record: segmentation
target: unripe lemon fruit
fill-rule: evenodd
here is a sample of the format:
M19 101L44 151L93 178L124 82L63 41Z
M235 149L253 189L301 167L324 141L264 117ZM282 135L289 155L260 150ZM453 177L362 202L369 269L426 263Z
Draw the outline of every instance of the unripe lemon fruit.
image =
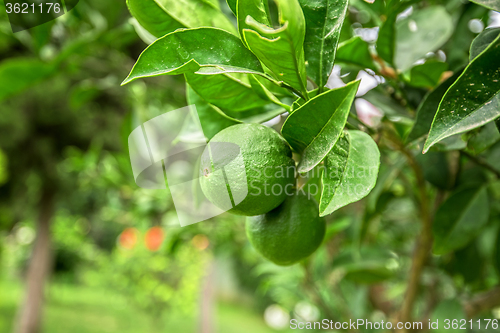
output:
M295 178L295 163L292 157L291 149L282 136L272 129L259 124L239 124L227 128L221 131L211 139L202 155L200 165L200 185L205 196L216 206L221 209L238 215L253 216L263 214L275 208L282 203L286 196L286 191L290 192L293 187Z
M263 215L252 217L248 217L246 221L246 231L248 239L255 249L266 258L278 265L286 266L296 263L312 254L318 248L322 242L325 234L326 227L325 220L319 217L319 211L318 206L315 200L302 193L297 193L286 198L282 204L273 210Z

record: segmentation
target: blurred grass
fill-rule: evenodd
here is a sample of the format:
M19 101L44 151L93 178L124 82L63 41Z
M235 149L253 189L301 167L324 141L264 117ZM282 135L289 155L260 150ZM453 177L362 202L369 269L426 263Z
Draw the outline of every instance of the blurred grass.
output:
M175 317L171 316L160 321L155 319L147 313L142 312L129 303L125 297L110 291L80 286L56 284L52 283L48 290L47 305L44 312L43 333L112 333L117 332L124 333L179 332L197 332L197 318ZM216 311L216 333L232 333L236 331L240 333L266 333L277 332L268 327L259 315L246 308L232 304L218 303ZM0 332L5 333L11 332L11 325L17 309L18 304L22 297L22 285L12 281L0 280Z

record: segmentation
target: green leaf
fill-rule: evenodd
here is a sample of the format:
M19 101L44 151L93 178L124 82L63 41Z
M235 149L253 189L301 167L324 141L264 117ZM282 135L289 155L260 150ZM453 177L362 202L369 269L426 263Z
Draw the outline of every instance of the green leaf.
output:
M471 136L467 143L467 149L474 153L476 155L481 153L486 150L492 146L497 142L500 141L500 134L498 129L494 122L488 123Z
M500 4L498 0L471 0L471 2L473 2L477 4L492 10L495 11L500 12Z
M441 302L437 305L433 312L431 316L431 322L438 322L437 328L430 330L436 333L457 333L463 330L456 328L454 329L450 323L450 327L446 328L445 323L447 319L451 321L456 319L459 324L462 319L466 319L462 304L457 300L453 299L449 299Z
M179 28L185 28L186 26L169 15L163 7L155 0L127 0L127 5L130 12L136 19L143 28L156 37L160 37Z
M319 207L321 217L332 213L336 210L349 204L357 201L369 194L376 184L380 161L380 154L377 145L369 135L360 131L347 131L345 136L340 138L335 146L325 159L325 168L323 174L323 187Z
M418 11L406 19L401 20L396 23L396 38L395 65L398 70L405 71L412 67L415 62L420 59L425 57L428 52L434 51L444 44L452 34L454 27L451 16L447 12L445 8L440 6L432 6Z
M130 12L144 28L156 37L161 37L180 28L195 28L204 26L209 27L216 27L227 30L231 32L235 32L234 27L224 14L220 10L216 5L204 0L127 0L127 4Z
M393 66L395 49L396 31L395 25L396 27L397 12L392 12L387 18L380 28L376 44L377 54L384 60Z
M6 183L9 177L8 164L8 160L6 154L0 148L0 185L2 185Z
M462 71L457 71L454 75L443 82L437 87L426 95L420 104L416 113L416 119L412 129L407 138L406 141L408 143L420 138L429 132L433 120L442 99L448 89L458 78L461 75Z
M494 262L494 266L499 274L500 272L500 231L499 231L496 239L495 248L494 259L493 257Z
M306 32L304 44L304 48L307 74L321 89L327 82L328 78L332 71L334 64L336 50L348 6L348 0L299 0L301 6L303 11L306 23Z
M292 104L291 110L294 111L296 110L301 106L308 102L304 99L300 97L296 99ZM309 91L308 92L308 98L310 99L316 97L318 94L319 90L317 87L316 89Z
M178 30L157 40L143 51L129 75L122 84L126 84L136 79L162 75L172 75L197 72L199 74L244 73L255 73L262 74L263 70L258 59L242 44L239 38L223 30L205 27L193 29Z
M394 61L396 37L396 23L399 13L419 0L409 0L407 1L385 1L386 9L386 14L387 18L384 23L380 27L376 44L377 54L384 60L391 65L393 65ZM379 14L374 13L374 19L377 20ZM385 2L379 2L380 5Z
M431 61L426 62L426 63L412 67L410 73L410 84L415 87L430 88L437 86L442 75L448 68L448 64L443 62Z
M187 81L194 91L209 103L223 109L227 109L235 112L242 111L263 106L270 102L261 98L250 86L235 78L229 75L224 74L212 75L202 75L187 73L185 75Z
M332 264L332 268L343 271L344 275L344 278L358 283L365 283L369 284L382 282L394 276L399 266L399 261L397 256L391 252L380 248L370 246L361 248L359 252L349 249L339 254L334 260Z
M248 78L251 86L254 92L262 99L275 104L282 107L288 111L290 111L290 106L283 103L268 89L253 75L249 75Z
M387 91L387 90L380 86L379 86L365 93L362 98L366 100L372 104L381 111L382 109L385 116L386 116L394 122L401 121L406 122L406 120L410 115L406 107L399 102L395 100Z
M153 43L157 38L157 37L152 34L141 25L135 18L130 18L129 23L133 26L136 33L140 38L143 42L149 45Z
M205 137L209 140L223 129L233 125L241 123L242 122L226 115L221 110L207 102L192 89L188 83L186 89L186 96L188 104L195 106Z
M439 108L435 116L427 139L424 146L424 153L434 144L449 136L467 131L478 127L500 116L500 65L500 35L484 51L469 64L461 75L457 80L448 90L440 103Z
M304 95L307 95L306 82L307 77L304 60L304 51L303 47L305 32L305 22L303 14L299 4L297 0L277 0L281 28L275 29L260 23L251 17L247 17L246 23L255 30L243 29L244 38L249 48L262 62L265 66L271 70L278 80L284 82Z
M485 186L478 188L468 188L452 194L439 208L436 213L433 225L434 245L433 253L437 254L445 254L457 249L462 248L475 238L483 226L488 222L489 212L488 196Z
M478 35L473 41L470 48L470 62L475 58L481 53L497 38L500 33L500 28L491 28L485 30Z
M268 121L286 112L286 110L282 108L276 108L268 110L268 108L263 108L262 112L256 113L253 115L245 117L241 117L241 120L246 123L263 123Z
M286 87L278 85L267 77L265 77L261 75L256 75L255 78L265 87L276 96L279 97L287 97L295 99L296 95L292 93L292 91Z
M422 169L425 180L440 189L449 190L452 188L454 181L454 176L449 165L446 153L442 152L435 152L433 151L426 154L418 154L415 159Z
M237 15L237 0L228 0L226 1L229 7L235 16Z
M1 101L11 96L21 92L35 84L47 78L53 74L56 68L55 66L35 59L25 58L14 58L0 62L0 101Z
M364 41L361 37L357 36L339 44L336 56L336 61L341 62L346 64L350 64L358 66L362 68L369 68L376 71L376 67L373 60L372 56L370 52L368 43Z
M268 0L237 0L237 16L238 30L241 37L244 43L246 43L244 36L243 29L251 29L253 28L246 22L248 15L254 20L259 23L266 26L271 26L270 21L267 10L268 6Z
M360 82L361 81L354 81L341 88L329 90L313 98L295 110L287 119L282 128L282 134L294 150L302 154L302 158L298 168L299 172L303 173L311 170L323 160L332 149L340 136L346 123L349 112Z

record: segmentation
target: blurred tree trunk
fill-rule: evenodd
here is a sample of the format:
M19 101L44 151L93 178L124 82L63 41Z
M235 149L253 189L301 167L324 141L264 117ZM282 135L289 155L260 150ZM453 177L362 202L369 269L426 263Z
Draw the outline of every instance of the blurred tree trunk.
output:
M14 333L36 333L40 332L41 319L44 300L44 287L51 270L52 260L50 226L54 211L54 194L52 190L44 187L39 203L39 213L37 223L37 235L26 276L26 295L23 304L19 311L14 328Z

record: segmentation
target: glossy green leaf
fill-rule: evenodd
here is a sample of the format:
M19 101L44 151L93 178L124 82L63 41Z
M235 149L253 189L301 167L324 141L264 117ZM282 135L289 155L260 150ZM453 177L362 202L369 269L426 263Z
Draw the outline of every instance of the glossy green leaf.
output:
M462 74L457 80L448 90L440 103L439 108L435 116L427 139L424 146L424 153L434 144L452 135L460 133L479 127L492 120L500 116L500 61L500 35L484 51L469 64Z
M209 103L223 109L227 109L235 112L242 111L266 105L270 102L261 98L250 86L235 78L229 75L224 74L212 75L201 75L188 73L185 78L195 92Z
M136 33L140 38L143 42L149 45L153 43L157 38L157 37L152 34L141 25L135 18L130 18L129 23L133 26Z
M136 79L153 76L182 74L195 72L201 74L242 73L262 73L263 70L259 61L241 42L239 38L223 30L212 28L198 28L194 29L177 30L157 40L143 51L129 75L122 84L128 83Z
M373 247L362 247L359 252L354 250L347 250L339 254L332 263L332 268L341 271L345 274L343 278L359 283L367 283L365 284L378 283L387 280L394 276L399 267L399 261L397 256L393 253L384 249Z
M203 0L127 0L127 5L131 13L144 28L156 37L161 37L180 28L195 28L204 26L208 27L212 26L227 30L231 32L235 32L234 27L224 14L220 10L217 6L207 1Z
M321 217L332 213L338 209L363 198L370 193L376 184L380 162L380 154L377 145L369 135L361 131L347 131L345 135L340 138L335 146L327 156L324 163L323 182L322 193L319 206Z
M467 144L462 135L458 134L456 134L441 141L432 148L436 150L436 151L440 151L445 152L461 150L466 148Z
M443 62L430 61L426 62L426 63L412 67L410 73L410 83L412 86L424 88L433 88L437 86L443 73L448 69L448 64Z
M346 64L358 66L362 68L369 68L375 71L376 67L370 52L368 43L364 41L361 37L357 36L339 44L336 56L336 61Z
M372 190L366 200L366 208L365 217L368 218L375 216L383 211L384 207L383 201L390 200L385 194L386 199L380 199L386 192L388 185L392 183L397 175L397 174L401 168L405 163L404 158L400 158L393 163L395 164L389 165L381 164L378 177L376 186ZM362 233L366 231L366 225L362 227Z
M287 88L284 86L280 86L269 80L270 79L261 75L255 75L254 77L265 87L276 96L279 97L289 97L295 99L296 95L291 91Z
M269 19L270 19L267 11L268 5L267 0L237 0L237 16L238 30L243 41L245 44L243 29L254 29L246 22L248 15L254 20L259 23L266 26L271 26Z
M471 240L475 238L481 229L488 222L489 212L488 196L485 186L478 188L468 188L452 194L439 208L436 213L433 225L434 245L433 253L437 254L445 254L468 244Z
M305 20L301 9L298 0L277 0L281 27L275 29L260 23L251 17L247 17L246 23L255 30L247 29L243 29L244 38L249 48L262 62L265 66L271 70L278 80L284 82L298 91L305 95L307 91L306 86L307 75L304 60L304 51L303 47L305 32Z
M500 28L491 28L485 30L478 35L473 41L470 48L469 58L471 62L475 58L481 53L497 38L500 33Z
M399 13L407 8L418 0L410 0L408 1L385 1L385 11L384 15L388 17L381 26L379 30L378 36L376 44L377 50L377 54L384 60L392 66L394 62L396 38L396 23ZM384 2L378 2L381 6ZM375 14L377 18L379 14Z
M242 122L239 120L229 117L216 107L210 104L206 101L191 88L189 84L186 85L186 96L188 104L195 106L205 137L209 140L216 134L225 128Z
M428 52L435 51L447 41L453 32L454 27L451 16L447 12L445 8L440 6L433 6L417 11L412 15L405 19L401 20L396 23L396 36L395 65L397 69L404 71L412 67L415 62L424 57Z
M454 299L450 299L441 302L438 304L432 313L430 320L432 322L438 322L437 327L433 327L432 332L439 333L454 333L462 331L461 329L458 329L462 324L456 326L457 328L451 326L454 319L457 323L461 323L461 321L466 319L462 304L458 300ZM445 320L450 320L450 325L446 325Z
M442 99L448 89L458 78L461 74L461 70L454 74L454 75L443 82L437 87L426 95L420 104L417 110L415 124L407 137L406 142L411 142L425 135L429 132L433 120Z
M275 104L282 107L288 111L290 111L290 106L281 102L269 89L253 75L249 75L248 78L251 86L253 90L260 98L264 100Z
M500 12L500 2L497 0L470 0L473 2L479 5L483 6L487 8L495 11Z
M254 115L242 117L245 115L243 113L240 120L241 120L246 123L263 123L268 121L288 111L283 108L277 108L275 107L272 109L269 107L273 105L261 109L261 112L257 113L252 114Z
M445 268L450 273L453 275L459 275L463 277L465 283L469 284L484 278L484 268L487 264L485 259L478 249L477 241L472 241L465 247L454 252L451 260Z
M231 117L242 121L246 123L261 123L269 120L283 113L287 112L287 110L270 103L263 106L242 111L234 111L230 109L221 109L224 113Z
M297 170L302 173L310 171L323 160L332 149L340 136L346 123L349 112L359 85L359 81L354 81L343 87L335 89L329 90L311 99L293 112L287 119L282 128L282 134L294 150L302 154L302 158Z
M187 27L167 13L160 3L154 0L127 0L127 5L131 14L132 14L143 28L156 37L161 37L179 28L183 28Z
M237 0L226 0L227 3L229 7L235 16L236 14L237 16Z
M300 106L304 105L307 101L305 99L298 97L292 104L291 110L293 111L297 110ZM319 89L317 88L313 90L308 92L308 95L309 99L316 97L318 95Z
M348 5L348 0L299 0L301 6L303 11L306 23L306 35L304 43L304 48L306 64L307 75L321 88L325 85L333 69L336 51L341 29L344 21Z
M380 28L376 44L377 54L384 60L388 63L392 65L394 61L395 48L396 32L396 24L397 12L392 12L387 18Z
M11 96L21 92L35 84L47 78L54 73L56 68L54 66L35 59L25 58L15 58L0 62L0 101Z

